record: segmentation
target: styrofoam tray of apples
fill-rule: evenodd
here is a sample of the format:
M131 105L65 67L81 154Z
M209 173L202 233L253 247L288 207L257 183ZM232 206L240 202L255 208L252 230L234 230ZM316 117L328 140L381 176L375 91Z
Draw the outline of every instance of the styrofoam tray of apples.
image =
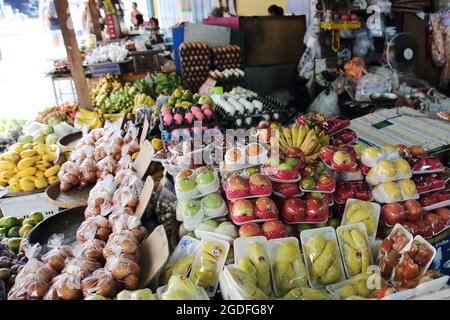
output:
M367 233L369 241L369 242L373 242L376 238L376 234L379 222L379 219L381 211L381 206L377 203L350 198L351 199L347 199L346 204L344 209L344 213L342 218L341 225L345 225L348 224L348 210L349 204L354 203L352 202L360 201L369 203L372 207L372 215L375 223L375 227L373 233L371 234Z
M311 274L311 270L312 264L310 260L306 255L305 244L316 234L323 234L326 241L330 240L334 242L337 258L339 260L339 264L341 275L339 279L334 283L340 282L345 280L346 278L343 265L342 257L340 252L338 243L335 229L332 227L324 227L313 229L303 230L300 234L301 243L302 247L302 251L304 254L304 260L307 271L308 277L308 282L312 288L324 288L326 285L320 283L316 280L312 279Z
M225 193L226 197L229 201L236 201L242 199L255 199L261 197L267 197L271 195L273 191L273 187L271 183L270 186L270 192L268 192L264 194L260 194L254 195L250 194L250 192L249 190L246 196L233 198L229 196L229 192L227 192L227 188L226 187L227 181L222 181L222 187ZM246 179L249 184L250 178L243 177L241 178ZM262 172L261 175L263 175L265 176Z
M288 221L286 218L284 213L285 209L285 202L283 202L283 205L281 209L281 215L283 218L283 222L290 225L301 224L309 224L326 223L331 215L329 213L327 214L325 215L323 220L315 220L307 217L307 201L308 200L304 201L304 215L303 213L304 218L301 220L293 222L294 221ZM326 206L328 211L329 212L330 210L328 209L330 206L327 202ZM323 203L324 200L320 199L317 200L319 200Z
M303 191L292 196L288 197L287 197L284 195L275 191L272 191L273 195L279 198L285 199L290 198L296 198L301 197L305 194L304 193Z
M248 200L252 202L253 210L253 214L256 218L252 220L248 220L240 222L236 221L233 214L233 206L235 202L236 201L230 201L228 204L230 214L229 215L230 220L236 225L239 226L250 223L257 223L257 224L266 222L270 221L279 220L279 211L276 217L267 219L263 219L257 218L254 210L255 206L255 204L252 200ZM240 200L244 200L242 199L237 199Z

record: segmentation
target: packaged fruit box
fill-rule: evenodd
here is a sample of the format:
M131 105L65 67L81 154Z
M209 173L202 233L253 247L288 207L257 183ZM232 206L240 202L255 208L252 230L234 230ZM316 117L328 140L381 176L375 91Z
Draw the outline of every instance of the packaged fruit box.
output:
M375 186L385 182L395 181L403 179L408 179L412 177L411 170L409 164L404 158L399 158L395 160L381 160L373 167L367 172L366 180L371 186Z
M346 128L351 125L350 119L344 116L339 115L326 120L320 123L320 127L324 130L330 135L334 135L338 133L342 130Z
M271 275L268 240L262 236L255 236L257 237L239 238L235 239L233 247L234 247L234 255L236 267L249 274L254 276L256 279L256 285L261 291L267 295L272 294L271 279Z
M200 246L200 241L196 239L189 236L184 236L180 241L170 257L162 272L160 276L159 283L165 285L169 282L170 277L173 275L177 275L187 277L191 268L192 264Z
M264 196L270 196L273 190L272 183L268 176L256 173L247 178L234 173L233 172L226 180L223 186L226 196L228 200L249 199Z
M228 214L228 209L226 204L224 200L220 194L216 192L207 195L200 199L193 199L181 201L178 201L176 206L177 216L181 217L185 227L189 231L193 231L203 221L210 219L224 217Z
M412 242L406 251L404 251L400 260L399 264L395 267L391 276L391 282L396 286L407 287L415 287L419 277L426 273L436 254L436 249L430 243L420 236L415 236Z
M417 190L419 194L432 192L440 190L445 188L445 182L443 179L442 175L439 173L431 173L427 174L413 175L412 180L415 184Z
M281 158L277 158L273 157L269 158L267 162L262 168L263 172L270 177L273 182L286 183L291 183L298 182L301 178L299 170L305 166L305 161L304 156L300 158L291 157Z
M346 203L342 220L341 225L352 224L360 222L364 223L367 231L369 242L373 242L375 240L380 214L381 208L379 204L371 202L350 198Z
M424 211L429 211L444 207L450 206L450 190L442 190L431 193L428 193L420 195L419 202L423 207Z
M261 197L255 200L243 199L236 200L235 202L229 201L229 207L230 217L231 221L237 225L241 225L252 222L257 223L269 221L278 219L279 214L278 207L272 199L268 197Z
M371 168L377 165L379 161L386 160L390 161L400 159L400 154L396 148L392 146L385 146L380 148L376 147L369 147L365 149L361 156L361 161L364 166Z
M306 166L301 172L302 178L299 183L300 190L304 192L316 192L331 193L335 191L336 185L336 180L333 174L326 166L323 161L318 161Z
M322 228L312 229L302 231L300 235L302 249L305 259L306 267L308 274L308 282L312 288L321 288L331 284L345 280L345 276L344 269L336 236L335 229L331 227L326 227Z
M411 179L401 179L403 180L395 181L385 182L378 185L374 188L372 190L373 199L377 202L382 203L391 203L413 199L419 199L419 194L414 183Z
M298 239L294 237L287 237L289 238L273 239L268 241L269 254L272 278L272 285L276 296L282 298L290 291L295 288L302 288L308 286L307 272L301 251Z
M344 145L346 144L350 144L353 142L358 139L356 132L349 128L346 128L339 131L339 132L335 134L330 137L330 141L331 145L336 146Z
M227 257L230 245L227 241L209 237L204 237L201 241L199 249L193 263L189 278L193 281L194 284L205 289L209 297L214 296L218 285L220 272L221 273Z
M433 156L423 156L425 157L410 156L408 159L412 172L412 173L416 175L432 173L436 173L444 171L444 167L440 160L437 158Z
M367 272L369 266L372 265L373 261L368 239L365 225L361 222L358 223L346 225L338 227L336 231L340 249L343 258L345 271L348 278L351 278L361 273Z
M194 231L196 238L201 239L206 236L220 239L228 242L232 244L235 238L239 237L238 231L236 226L232 222L228 221L224 221L220 222L213 219L208 219L210 220L203 221Z
M370 188L368 184L364 181L353 181L349 182L342 182L338 184L335 191L333 195L335 203L343 204L350 198L362 200L367 201L372 201L373 199L372 193Z
M224 161L220 164L220 168L221 168L225 171L235 171L243 169L257 165L261 165L267 162L267 148L263 145L259 143L251 143L247 145L240 147L233 147L227 150L224 156Z
M297 182L293 183L282 183L274 182L272 183L273 187L273 195L280 198L301 197L304 193L300 190L299 185Z
M202 167L195 170L184 170L179 173L175 178L175 187L176 195L178 200L187 200L199 198L211 193L218 191L220 187L220 181L217 172L211 167L205 166L207 167Z
M194 285L190 278L185 278L181 276L174 276L169 279L169 284L164 286L159 287L156 292L158 300L209 300L209 297L204 288Z
M337 147L329 145L323 147L320 151L319 157L325 164L329 168L334 170L343 171L349 171L355 169L357 166L356 158L357 156L355 151L353 147L349 145L342 145Z
M281 214L284 221L288 224L311 223L326 223L328 219L329 215L329 211L327 201L326 199L321 199L311 198L306 200L298 198L289 198L282 201Z

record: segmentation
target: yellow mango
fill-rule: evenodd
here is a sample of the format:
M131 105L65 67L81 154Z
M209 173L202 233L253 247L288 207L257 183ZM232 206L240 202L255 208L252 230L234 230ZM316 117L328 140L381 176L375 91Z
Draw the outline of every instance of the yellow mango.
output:
M45 171L51 167L52 165L51 163L44 161L39 161L36 164L36 168L37 166L38 170Z
M5 181L0 179L0 186L3 187L7 187L8 185L8 181Z
M19 178L15 177L12 177L12 178L8 180L8 184L11 185L20 183L19 182Z
M37 155L33 157L35 160L35 162L41 161L43 157L41 155Z
M57 145L53 144L54 145L50 145L50 148L51 152L56 152L57 148Z
M11 161L4 160L0 160L0 171L7 170L13 170L15 165L15 163Z
M37 177L45 177L44 175L44 171L40 170L37 170L34 175Z
M52 162L56 160L57 158L57 157L56 153L52 152L47 154L42 157L42 160L48 162Z
M18 170L22 170L32 166L35 162L35 160L32 156L32 158L25 158L21 160L18 162L17 167L20 169Z
M51 152L50 148L47 145L43 144L39 144L33 148L40 156L43 156Z
M45 177L36 177L34 183L36 188L38 189L42 189L47 187L48 186L47 179L46 181Z
M56 176L51 176L47 178L47 180L49 184L53 184L59 181L58 176L54 175Z
M33 176L36 173L37 169L33 167L28 167L28 168L21 170L16 174L16 177L20 178L29 176Z
M13 172L16 174L21 170L15 165L13 169Z
M15 173L13 170L5 170L0 172L0 179L5 180L7 181L13 177L14 177Z
M51 176L53 176L57 174L60 168L60 165L57 164L53 166L46 170L44 174L47 178Z
M24 191L31 191L35 189L34 178L35 177L31 177L27 176L29 177L24 177L20 178L19 183L20 188Z
M30 158L36 155L36 151L32 149L27 149L29 150L25 150L20 153L20 157L23 159L28 158Z
M18 183L11 185L10 183L8 189L13 192L19 192L23 190L20 187L19 183Z
M19 153L23 151L24 149L23 150L23 145L19 143L18 143L11 145L8 149L9 151L13 151Z
M20 160L20 154L17 152L13 151L9 151L0 155L0 160L4 160L9 161L16 162Z
M32 149L33 148L33 144L32 143L28 143L26 144L25 144L21 147L23 147L23 150Z

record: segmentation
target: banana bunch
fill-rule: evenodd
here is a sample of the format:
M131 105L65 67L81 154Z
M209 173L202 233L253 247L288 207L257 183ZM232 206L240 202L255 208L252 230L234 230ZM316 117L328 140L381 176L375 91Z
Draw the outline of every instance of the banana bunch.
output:
M271 143L279 146L281 150L285 151L291 148L297 148L302 150L307 159L313 160L318 158L320 150L323 146L329 144L329 136L316 125L315 127L311 128L307 125L299 125L295 123L290 127L284 127L275 131L275 137L271 137Z
M181 258L174 263L170 266L165 269L162 274L161 280L160 280L163 285L167 284L172 275L187 276L195 257L196 256L190 255Z
M58 181L57 174L62 163L66 161L65 156L60 155L59 160L56 153L57 149L56 145L49 146L43 143L31 143L23 144L17 143L9 147L8 151L0 155L0 186L7 187L12 192L29 191L46 188L48 185Z
M365 272L359 274L354 277L344 286L338 289L338 294L341 299L347 299L351 297L358 297L367 298L377 289L369 289L367 285L367 281L369 277L374 274L369 272Z
M366 229L369 236L373 234L376 230L377 226L377 222L375 216L375 210L371 203L366 201L356 200L358 201L351 202L347 207L344 213L346 220L346 224L352 224L360 222L364 223Z
M139 93L141 94L137 94L134 99L134 112L139 106L143 105L152 106L155 104L155 101L149 96L143 93Z
M248 274L252 281L256 283L257 287L261 289L267 295L271 293L271 282L270 263L268 255L264 247L261 243L255 241L250 243L248 247L248 257L242 257L238 262L237 267Z
M94 111L90 111L86 109L82 108L80 108L76 115L75 123L79 126L88 126L89 130L91 130L97 128L102 128L103 126L103 121L98 113Z
M368 267L372 261L368 243L367 239L364 233L355 225L353 225L349 228L343 228L339 229L338 236L339 241L342 245L343 251L343 259L345 264L347 268L348 276L352 277L358 274L366 272Z
M330 296L329 296L325 293L319 290L311 288L305 287L301 288L295 288L288 292L283 298L285 300L331 300Z
M238 268L234 267L226 267L228 270L234 282L234 284L240 288L244 299L247 300L270 300L266 293L264 293L261 289L257 287L256 283L256 279L246 272Z
M282 242L276 249L273 264L275 290L276 296L283 297L291 290L295 288L307 287L307 274L305 266L300 253L298 242L292 239Z
M218 265L220 261L225 259L227 255L227 251L225 246L222 243L210 241L204 241L199 251L199 258L195 261L191 271L190 278L194 284L203 288L208 291L209 287L215 283L217 279L218 275L217 271Z
M310 269L310 277L322 285L328 285L336 282L341 278L342 272L339 253L334 240L326 240L323 234L315 234L304 244L306 257L309 261L311 266Z

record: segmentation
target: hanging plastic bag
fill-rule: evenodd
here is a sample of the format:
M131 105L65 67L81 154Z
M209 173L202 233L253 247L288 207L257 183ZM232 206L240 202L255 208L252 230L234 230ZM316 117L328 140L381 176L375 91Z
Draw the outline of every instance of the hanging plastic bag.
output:
M327 89L323 91L318 95L307 109L307 112L317 112L323 114L327 119L340 114L340 110L338 104L338 97L335 91L331 88L327 88Z

